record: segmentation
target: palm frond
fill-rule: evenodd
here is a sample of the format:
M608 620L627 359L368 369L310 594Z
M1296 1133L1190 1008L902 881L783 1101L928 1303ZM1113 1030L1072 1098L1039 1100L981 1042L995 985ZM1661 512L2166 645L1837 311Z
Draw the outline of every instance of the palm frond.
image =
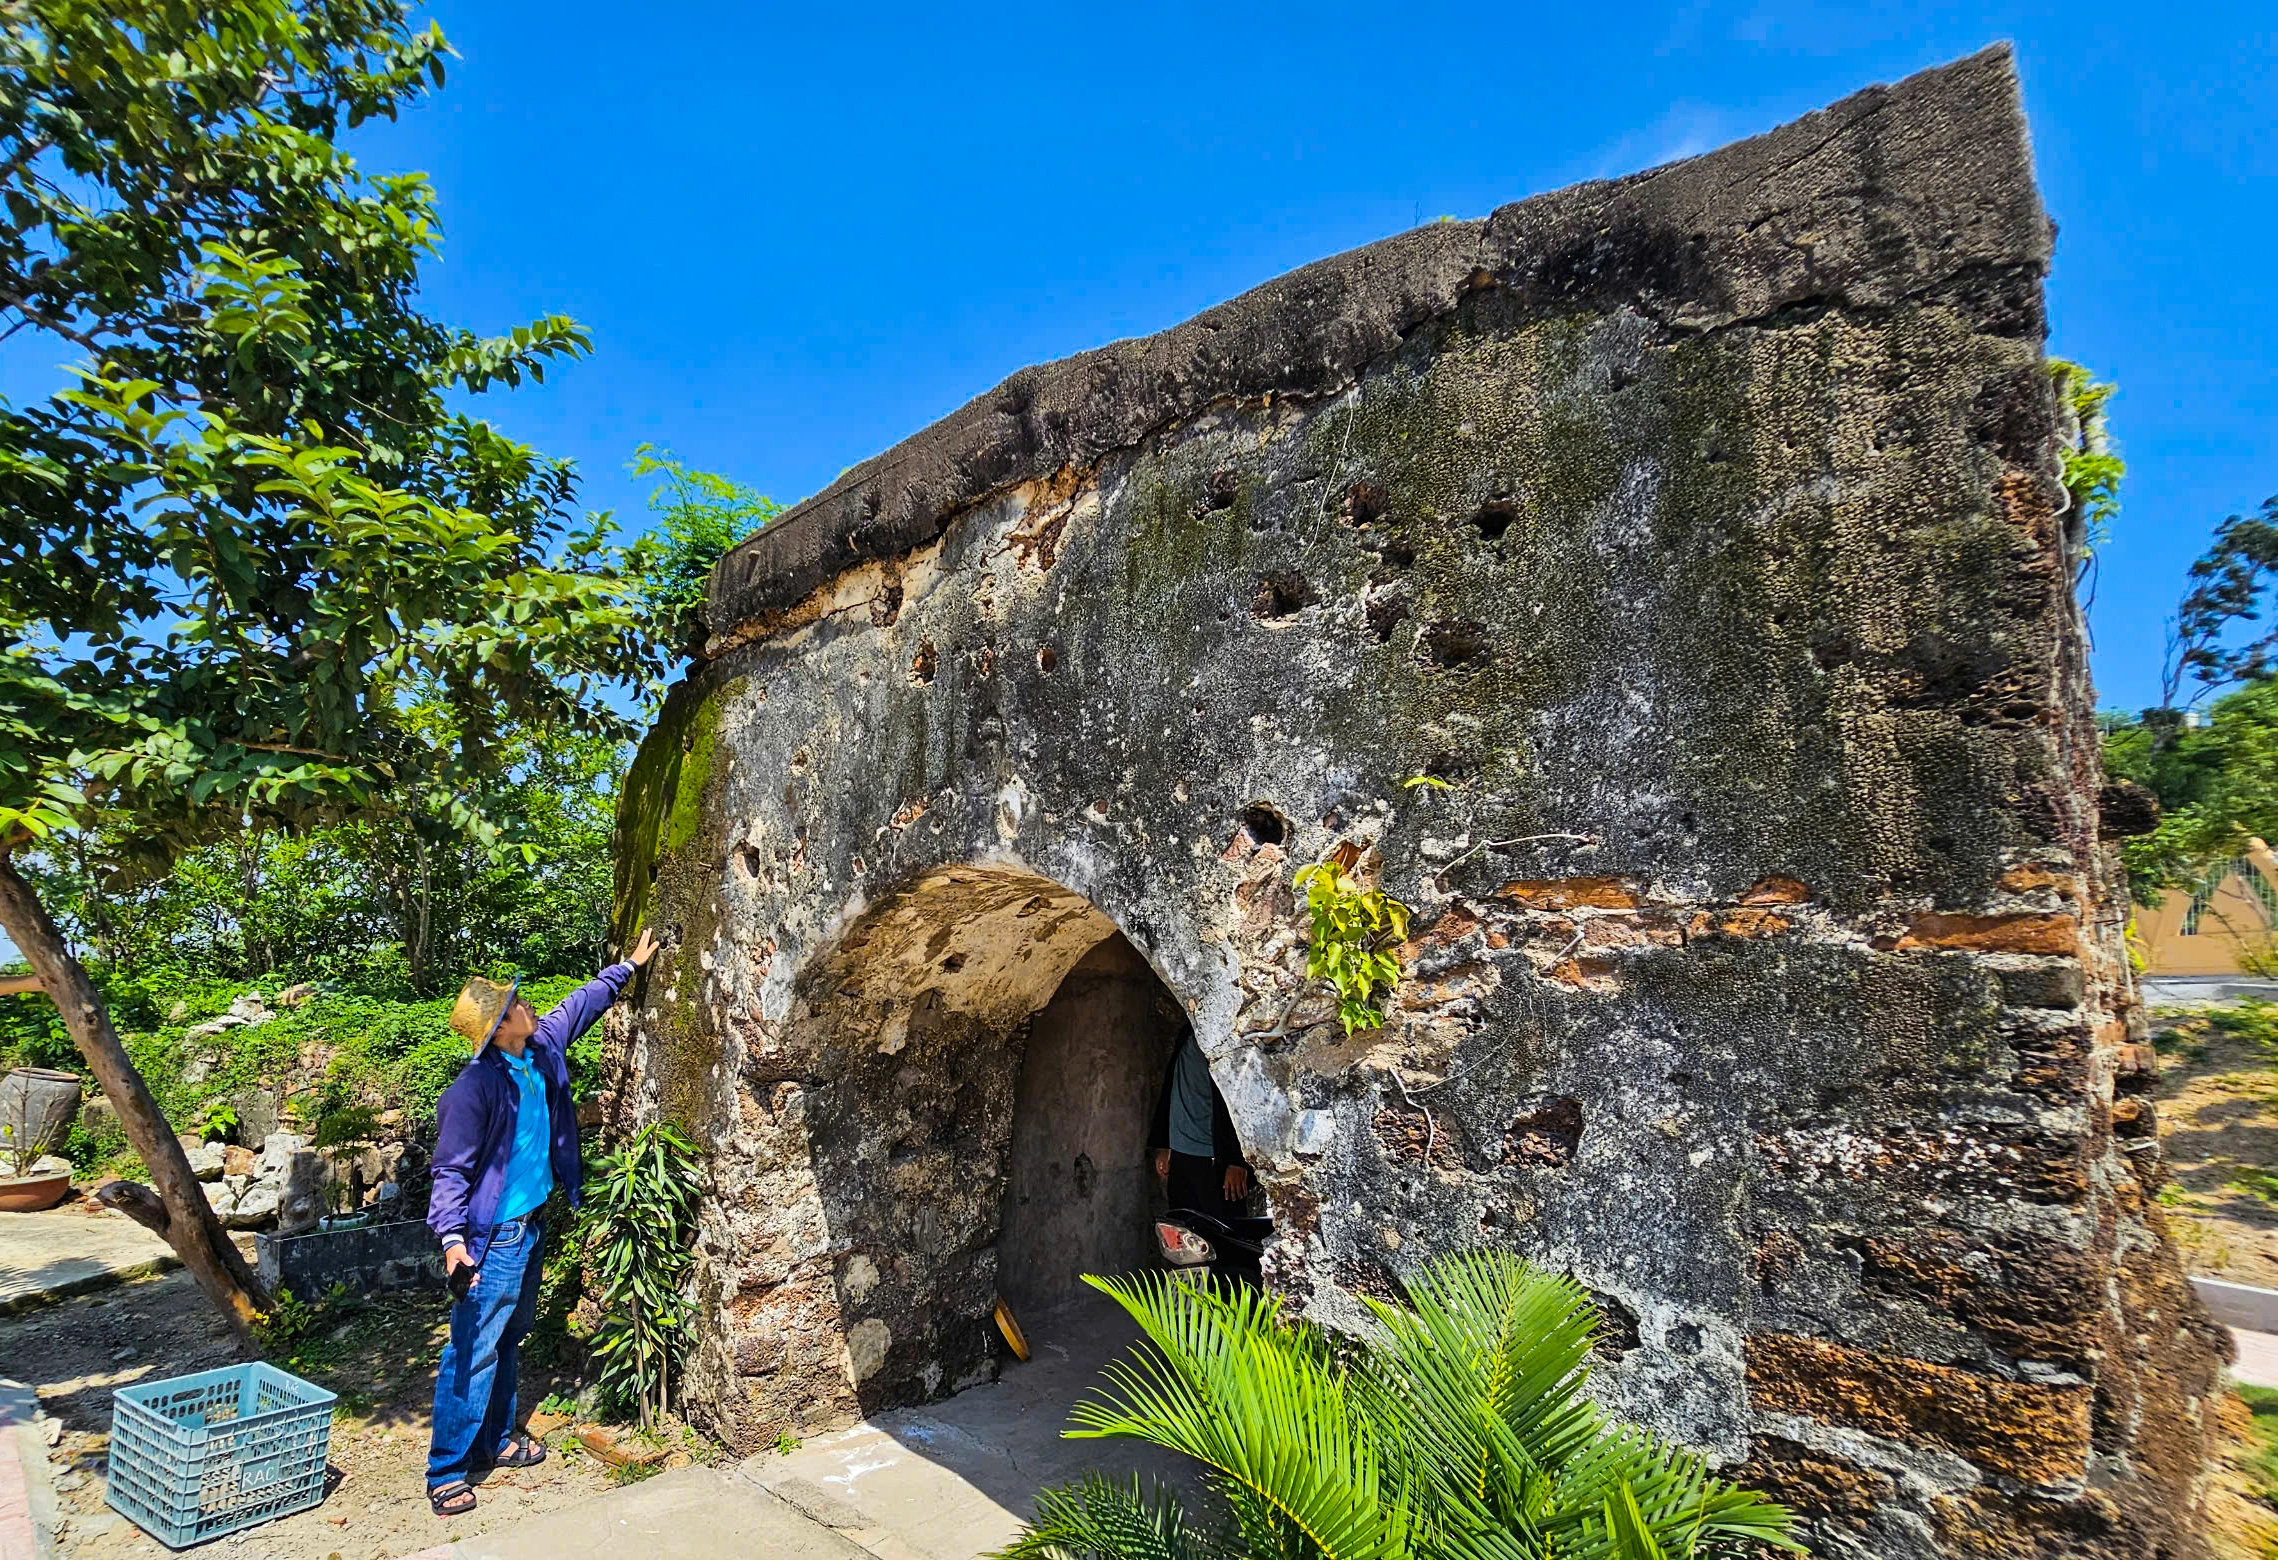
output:
M1669 1560L1668 1553L1656 1539L1632 1489L1624 1483L1606 1497L1602 1505L1603 1521L1608 1534L1615 1560Z
M1437 1260L1410 1282L1408 1307L1369 1302L1385 1334L1369 1352L1365 1398L1386 1442L1405 1448L1437 1524L1501 1548L1484 1534L1533 1534L1560 1465L1599 1434L1600 1416L1582 1391L1594 1320L1586 1295L1571 1280L1541 1273L1505 1253L1468 1252Z
M1404 1560L1411 1550L1413 1507L1352 1401L1350 1384L1315 1328L1283 1317L1279 1300L1243 1287L1211 1292L1156 1272L1114 1279L1086 1278L1130 1313L1153 1344L1106 1368L1104 1386L1074 1409L1070 1437L1132 1437L1193 1457L1283 1517L1325 1560Z
M1135 1474L1128 1488L1093 1472L1074 1484L1045 1488L1037 1494L1037 1514L1009 1547L995 1553L989 1560L1234 1560L1235 1552L1220 1539L1191 1525L1174 1494L1157 1486L1150 1501Z
M1553 1506L1542 1515L1541 1532L1581 1560L1622 1560L1605 1517L1606 1502L1624 1497L1661 1547L1680 1558L1752 1552L1759 1544L1801 1550L1789 1536L1790 1516L1784 1508L1762 1496L1713 1477L1702 1458L1633 1426L1610 1429L1562 1469Z

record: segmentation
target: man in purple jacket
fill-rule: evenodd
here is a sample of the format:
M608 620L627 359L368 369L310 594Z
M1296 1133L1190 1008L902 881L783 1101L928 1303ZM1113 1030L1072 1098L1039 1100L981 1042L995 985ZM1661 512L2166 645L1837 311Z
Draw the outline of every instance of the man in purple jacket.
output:
M625 962L614 963L539 1020L513 984L471 979L459 995L449 1022L475 1045L477 1054L440 1098L428 1225L441 1242L454 1294L449 1340L439 1362L427 1483L433 1511L454 1518L476 1507L468 1476L481 1467L520 1468L543 1461L544 1447L516 1427L517 1346L533 1322L541 1269L540 1234L535 1215L558 1184L575 1207L579 1199L582 1163L566 1062L567 1046L599 1018L657 945L645 930Z

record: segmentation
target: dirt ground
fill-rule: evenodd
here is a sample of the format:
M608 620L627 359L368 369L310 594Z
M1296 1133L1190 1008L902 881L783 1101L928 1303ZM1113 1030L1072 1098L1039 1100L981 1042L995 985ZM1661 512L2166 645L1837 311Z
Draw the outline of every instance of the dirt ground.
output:
M558 1445L537 1468L494 1474L479 1486L476 1512L448 1523L433 1516L423 1493L434 1364L445 1334L442 1297L418 1293L331 1312L274 1362L340 1395L331 1430L326 1499L314 1509L219 1540L213 1549L245 1560L389 1560L580 1500L609 1486L612 1470L574 1447ZM0 1372L31 1383L46 1412L62 1420L65 1433L50 1455L62 1520L57 1553L67 1560L153 1560L172 1553L103 1503L112 1389L234 1363L229 1334L185 1273L176 1272L0 1320ZM546 1368L524 1361L521 1403L525 1412L563 1384Z
M2155 1016L2154 1041L2160 1056L2159 1110L2161 1134L2171 1179L2160 1198L2189 1272L2278 1289L2278 1010L2241 1005L2164 1012Z

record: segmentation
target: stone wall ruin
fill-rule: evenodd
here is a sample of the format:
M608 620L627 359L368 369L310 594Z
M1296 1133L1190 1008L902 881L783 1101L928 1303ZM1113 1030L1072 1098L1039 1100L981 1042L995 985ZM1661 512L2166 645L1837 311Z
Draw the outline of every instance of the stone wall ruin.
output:
M1015 1142L1027 1047L1087 1027L1039 1018L1085 961L1157 979L1194 1024L1281 1223L1268 1278L1333 1327L1432 1254L1488 1241L1580 1278L1608 1308L1602 1397L1796 1505L1820 1554L2193 1556L2222 1340L2187 1288L2158 1212L2146 1053L2120 934L2125 900L2097 813L2100 773L2042 337L2049 246L2010 58L1996 49L1696 159L1404 234L1293 273L1173 330L1025 372L843 479L728 555L713 577L710 642L643 747L623 803L618 919L668 936L611 1043L614 1121L669 1114L711 1147L694 1408L737 1446L958 1388L995 1368L987 1309L1006 1282L1006 1193L1089 1149ZM1292 870L1339 847L1418 912L1392 1022L1347 1040L1306 983Z

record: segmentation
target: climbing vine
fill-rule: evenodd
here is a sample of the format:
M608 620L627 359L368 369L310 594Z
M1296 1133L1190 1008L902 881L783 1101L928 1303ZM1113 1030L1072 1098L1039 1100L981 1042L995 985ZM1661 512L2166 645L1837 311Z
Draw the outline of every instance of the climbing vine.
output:
M2119 489L2127 468L2110 433L2105 406L2118 388L2114 383L2098 381L2083 365L2060 358L2050 358L2047 365L2059 398L2073 425L2061 448L2061 478L2083 523L2082 556L2089 557L2108 541L2120 510Z
M1347 1036L1358 1029L1375 1028L1385 1023L1384 1001L1400 978L1401 966L1395 949L1405 940L1412 908L1378 889L1365 888L1334 859L1306 867L1296 874L1295 885L1304 889L1311 924L1307 955L1307 978L1328 980L1339 996L1338 1017Z

